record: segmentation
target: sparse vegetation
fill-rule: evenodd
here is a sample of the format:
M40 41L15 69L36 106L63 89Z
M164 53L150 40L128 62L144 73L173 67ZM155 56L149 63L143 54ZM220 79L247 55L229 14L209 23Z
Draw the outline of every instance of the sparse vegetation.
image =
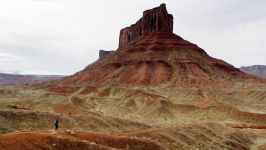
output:
M7 105L7 108L13 109L17 109L19 108L15 105L9 104L11 105Z

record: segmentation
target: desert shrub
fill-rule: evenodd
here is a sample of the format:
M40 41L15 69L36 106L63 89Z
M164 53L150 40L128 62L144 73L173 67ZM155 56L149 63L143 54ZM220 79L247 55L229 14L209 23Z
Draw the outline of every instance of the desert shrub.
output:
M15 105L7 105L8 108L13 109L17 109L19 108Z

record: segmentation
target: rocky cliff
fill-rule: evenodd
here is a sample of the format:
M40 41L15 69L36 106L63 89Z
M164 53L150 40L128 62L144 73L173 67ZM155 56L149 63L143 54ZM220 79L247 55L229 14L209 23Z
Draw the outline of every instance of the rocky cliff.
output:
M134 42L140 38L142 36L147 35L155 31L163 31L171 33L173 32L173 16L167 12L166 5L164 4L159 5L161 6L148 10L144 11L143 14L142 18L139 20L134 24L121 30L120 33L119 44L119 48L120 48Z

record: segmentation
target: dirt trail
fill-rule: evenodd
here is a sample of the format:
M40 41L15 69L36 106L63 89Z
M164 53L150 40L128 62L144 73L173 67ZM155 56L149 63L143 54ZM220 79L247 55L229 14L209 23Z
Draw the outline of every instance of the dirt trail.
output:
M102 134L85 132L59 132L43 131L41 132L18 132L0 135L0 149L3 150L11 149L14 150L30 150L35 149L33 150L54 149L59 150L74 149L78 150L83 149L107 150L112 149L125 149L129 148L135 150L139 149L148 150L164 150L162 149L168 150L158 143L154 142L151 140L143 139L139 138L139 139L114 136Z

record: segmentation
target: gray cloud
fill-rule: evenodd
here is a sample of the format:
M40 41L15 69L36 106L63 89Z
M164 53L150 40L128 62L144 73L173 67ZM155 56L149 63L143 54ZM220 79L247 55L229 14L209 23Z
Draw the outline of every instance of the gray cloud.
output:
M26 62L27 60L23 58L12 54L6 53L0 53L0 61L3 62L18 63L22 62Z
M162 0L149 0L145 1L141 0L130 1L118 0L112 1L100 0L96 1L78 0L9 0L7 1L0 1L0 54L9 54L15 57L23 58L26 62L9 63L2 61L0 56L0 67L3 70L19 70L29 73L50 73L71 74L82 69L87 65L98 59L98 49L112 50L117 48L118 44L118 38L120 29L133 23L141 17L143 10L157 6L162 2L166 3L170 13L174 14L175 18L175 33L205 49L210 55L224 60L238 67L243 65L266 64L264 43L266 42L266 30L264 30L266 23L266 2L262 0L256 0L252 1L244 0L205 0L201 1L195 0L182 1ZM10 56L2 56L2 60L6 59Z

